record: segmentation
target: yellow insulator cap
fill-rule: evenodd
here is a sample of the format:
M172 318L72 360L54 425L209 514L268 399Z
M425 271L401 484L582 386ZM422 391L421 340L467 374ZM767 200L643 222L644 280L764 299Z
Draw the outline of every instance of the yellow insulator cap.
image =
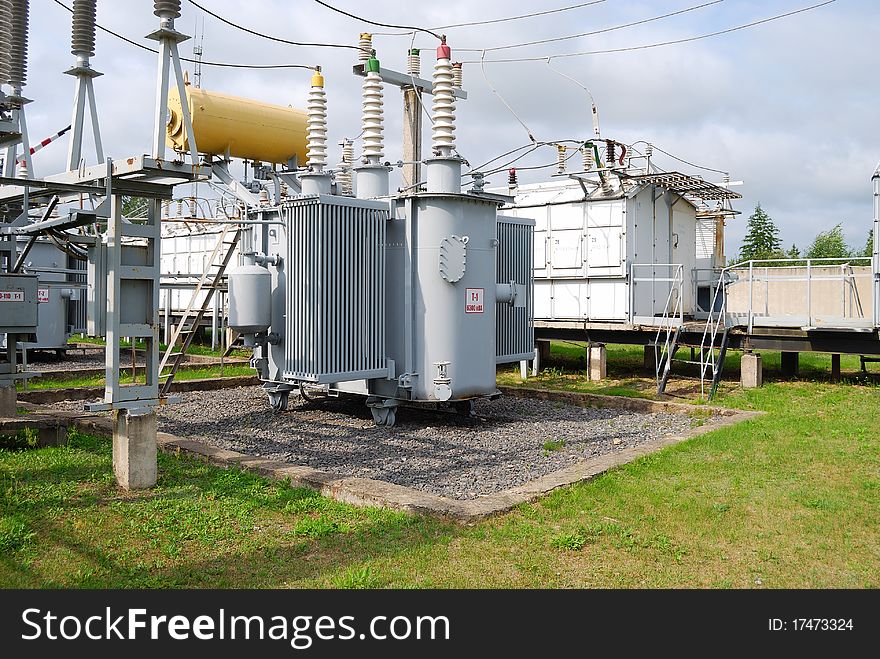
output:
M311 79L311 87L319 87L324 88L324 76L319 72L315 72Z
M360 33L360 39L365 40L371 40L373 35L371 34L373 33L369 33L363 32L365 33Z

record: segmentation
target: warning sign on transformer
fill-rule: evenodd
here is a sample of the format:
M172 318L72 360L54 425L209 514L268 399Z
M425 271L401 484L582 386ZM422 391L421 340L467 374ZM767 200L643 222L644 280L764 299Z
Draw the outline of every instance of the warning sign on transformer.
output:
M480 288L466 288L466 296L465 313L484 313L484 305L483 301L484 289Z

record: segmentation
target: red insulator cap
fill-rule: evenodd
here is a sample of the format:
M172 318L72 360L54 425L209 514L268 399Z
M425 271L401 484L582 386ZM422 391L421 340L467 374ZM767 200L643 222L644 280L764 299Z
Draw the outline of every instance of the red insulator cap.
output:
M442 43L437 49L437 59L451 59L451 49L446 43Z

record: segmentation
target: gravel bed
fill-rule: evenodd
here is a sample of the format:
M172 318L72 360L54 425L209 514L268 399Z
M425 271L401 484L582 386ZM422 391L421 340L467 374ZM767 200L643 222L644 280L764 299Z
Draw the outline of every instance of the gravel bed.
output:
M587 458L612 452L692 428L694 420L684 414L640 413L608 408L583 408L557 402L510 398L475 403L475 417L401 407L397 413L397 425L392 429L376 427L361 398L333 399L310 403L292 395L287 413L273 413L260 386L182 394L181 403L160 409L160 429L179 436L203 440L217 447L345 475L383 480L456 499L468 499L514 487ZM545 449L546 442L556 442L558 450Z

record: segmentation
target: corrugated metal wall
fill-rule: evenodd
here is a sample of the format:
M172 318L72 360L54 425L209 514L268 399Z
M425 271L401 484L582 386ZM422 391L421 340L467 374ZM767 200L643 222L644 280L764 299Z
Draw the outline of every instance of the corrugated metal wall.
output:
M285 353L285 377L324 383L379 377L387 374L385 347L385 236L388 211L378 209L375 203L343 198L322 197L292 201L282 208L282 218L288 225L287 287Z
M533 263L534 233L535 221L530 219L499 215L497 223L497 255L496 282L504 284L515 281L524 288L525 305L496 304L496 363L508 363L530 358L534 351L533 307L534 274Z

